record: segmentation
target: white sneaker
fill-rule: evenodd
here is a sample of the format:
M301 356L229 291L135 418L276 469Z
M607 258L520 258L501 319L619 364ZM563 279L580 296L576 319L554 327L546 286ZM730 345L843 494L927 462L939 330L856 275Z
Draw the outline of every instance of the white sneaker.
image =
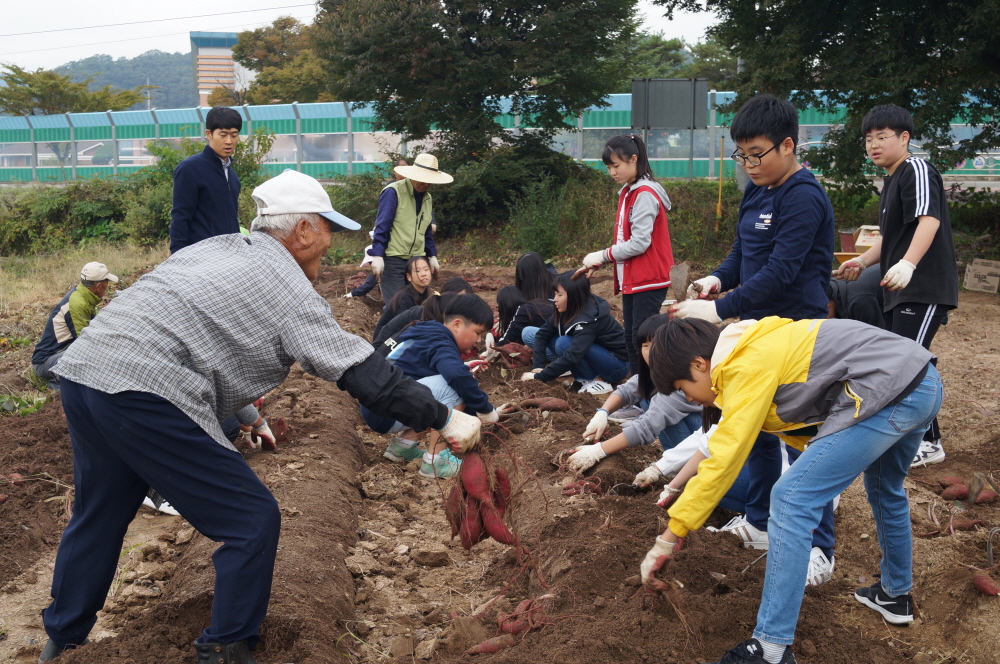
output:
M832 580L835 563L835 557L827 558L823 552L818 546L811 549L806 584L808 586L819 586Z
M622 424L626 422L630 422L642 415L645 411L637 405L622 407L609 415L608 420L617 423Z
M167 501L163 501L158 507L149 496L146 496L143 501L143 505L149 508L171 516L180 516L179 512L171 506Z
M595 381L583 381L578 393L588 393L594 395L600 395L610 393L614 390L611 385L603 381L593 380Z
M727 524L720 528L707 527L706 530L713 532L729 532L737 535L743 540L745 548L752 548L760 550L767 550L769 546L768 535L766 531L761 531L749 523L746 519L744 515L738 515L730 520Z
M911 464L911 467L918 467L925 466L942 462L945 458L945 453L939 439L935 441L922 441L918 450Z

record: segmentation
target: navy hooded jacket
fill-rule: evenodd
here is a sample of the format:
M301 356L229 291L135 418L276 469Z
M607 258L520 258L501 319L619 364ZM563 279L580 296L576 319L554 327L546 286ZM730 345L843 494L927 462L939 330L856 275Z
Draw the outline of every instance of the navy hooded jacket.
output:
M207 145L201 153L190 157L182 161L174 171L173 207L171 212L170 237L170 250L172 254L185 247L210 237L241 232L238 217L238 201L240 190L240 182L232 166L224 167L223 160Z
M611 352L615 357L622 361L627 361L628 357L623 328L611 314L608 301L592 294L586 308L567 325L557 325L554 321L555 311L536 334L533 351L533 368L545 368L535 376L537 380L546 381L553 380L565 372L574 369L586 355L592 344L596 344ZM564 354L545 367L546 353L549 343L559 336L572 336L571 344Z

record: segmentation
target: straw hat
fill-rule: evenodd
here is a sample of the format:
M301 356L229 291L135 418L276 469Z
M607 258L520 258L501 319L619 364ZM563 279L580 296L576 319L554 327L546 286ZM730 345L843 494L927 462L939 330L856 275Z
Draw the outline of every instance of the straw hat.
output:
M434 184L445 184L453 182L452 176L439 170L437 158L431 154L421 153L415 158L413 166L395 166L394 171L403 177L423 183Z

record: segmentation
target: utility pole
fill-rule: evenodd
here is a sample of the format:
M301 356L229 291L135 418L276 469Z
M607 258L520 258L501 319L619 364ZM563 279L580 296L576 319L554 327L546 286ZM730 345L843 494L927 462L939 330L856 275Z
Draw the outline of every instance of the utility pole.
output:
M736 176L739 192L742 193L750 181L749 177L742 166L737 165L735 169ZM745 60L742 58L737 58L737 74L741 73L745 70L746 66Z
M151 91L148 86L150 85L150 80L148 76L147 77L147 88L146 92L147 100L147 110L151 110Z

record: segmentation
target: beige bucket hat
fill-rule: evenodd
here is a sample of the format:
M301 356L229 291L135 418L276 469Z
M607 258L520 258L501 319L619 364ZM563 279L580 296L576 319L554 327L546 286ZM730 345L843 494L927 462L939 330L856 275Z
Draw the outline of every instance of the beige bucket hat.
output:
M413 166L395 166L394 171L403 177L420 182L430 184L445 184L453 182L454 178L450 175L439 170L437 158L430 154L422 153L416 156Z

